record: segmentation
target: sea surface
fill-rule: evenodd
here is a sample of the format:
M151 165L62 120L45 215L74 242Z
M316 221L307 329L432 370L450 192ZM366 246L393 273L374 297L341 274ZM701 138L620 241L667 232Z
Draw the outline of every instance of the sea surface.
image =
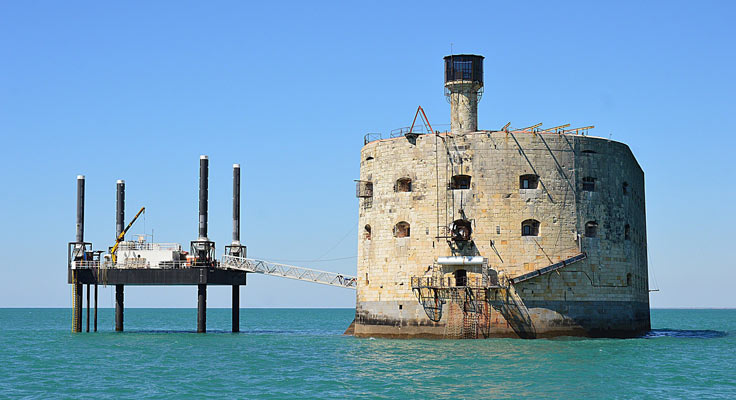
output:
M71 312L67 309L0 309L0 398L381 398L638 398L736 398L736 310L652 310L652 333L637 339L578 339L406 340L360 339L341 335L355 315L353 309L242 309L241 334L230 333L230 309L208 309L208 334L196 334L196 309L125 309L125 333L114 333L113 309L100 309L98 333L71 334Z

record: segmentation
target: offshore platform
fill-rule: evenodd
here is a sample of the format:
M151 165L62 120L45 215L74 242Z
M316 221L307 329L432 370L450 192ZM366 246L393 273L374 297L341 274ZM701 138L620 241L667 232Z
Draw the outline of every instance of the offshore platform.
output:
M233 164L233 231L232 242L225 246L224 256L217 260L215 243L208 238L208 186L209 158L203 154L199 161L199 221L197 238L191 242L187 251L178 243L147 243L142 236L137 240L125 240L125 235L146 208L142 208L124 228L125 212L125 181L119 180L116 184L116 229L114 245L106 251L94 250L91 243L84 240L85 176L79 175L77 179L76 241L68 243L68 281L72 286L72 332L83 332L83 289L86 284L86 331L90 332L90 320L93 319L93 330L97 332L97 313L98 285L115 285L115 331L124 331L124 286L129 285L148 285L155 286L178 285L196 285L198 302L197 323L197 332L206 332L207 285L227 285L232 287L232 332L240 332L240 286L246 285L246 273L258 273L352 289L356 287L356 277L335 273L247 258L247 247L240 242L240 164ZM92 307L91 290L94 286L94 302ZM94 308L94 315L90 315L90 308Z

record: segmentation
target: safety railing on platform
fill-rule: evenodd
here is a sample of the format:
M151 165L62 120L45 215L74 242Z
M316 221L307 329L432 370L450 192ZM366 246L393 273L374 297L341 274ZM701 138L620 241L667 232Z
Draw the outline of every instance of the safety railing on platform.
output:
M100 267L100 261L72 261L71 264L71 268L74 269L79 269L96 268Z
M436 132L430 132L422 125L415 125L413 128L409 127L403 127L394 129L390 131L387 137L383 137L382 133L368 133L364 135L364 144L384 139L396 138L405 136L410 133L417 135L421 135L434 133ZM440 124L432 126L438 132L448 132L450 129L450 124Z
M129 259L115 263L110 260L106 260L102 262L98 261L73 261L71 265L72 269L86 269L93 268L116 269L161 269L172 268L176 269L181 268L187 268L192 267L192 261L187 261L183 260L179 261L159 261L157 265L151 267L151 262L147 260L133 259Z
M252 273L257 273L299 280L346 288L356 288L357 284L357 278L342 274L276 263L261 260L225 255L221 259L220 267L224 268L244 271Z
M123 241L118 245L117 251L132 250L156 250L177 251L181 251L181 245L177 243L151 243L147 242L127 241Z
M130 258L132 259L120 260L114 264L111 260L107 260L102 264L102 268L119 269L175 269L188 268L192 267L193 260L159 261L157 265L152 266L150 261L146 260L141 260L134 258Z
M496 279L491 279L491 277L486 275L480 276L468 276L464 278L456 278L451 276L445 277L431 276L411 277L411 281L412 289L440 289L463 288L480 289L497 288L501 287Z

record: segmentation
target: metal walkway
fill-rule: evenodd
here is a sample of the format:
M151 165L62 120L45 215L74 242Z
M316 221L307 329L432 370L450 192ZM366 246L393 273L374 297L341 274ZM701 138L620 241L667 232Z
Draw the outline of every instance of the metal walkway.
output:
M357 281L356 277L335 273L294 266L247 258L225 255L223 255L220 265L221 268L244 271L251 273L257 273L282 277L298 280L312 282L351 289L355 289L357 285Z
M574 263L585 259L588 256L584 253L580 253L580 254L559 262L551 265L516 277L511 279L510 282L513 284L517 284L544 274L557 270Z

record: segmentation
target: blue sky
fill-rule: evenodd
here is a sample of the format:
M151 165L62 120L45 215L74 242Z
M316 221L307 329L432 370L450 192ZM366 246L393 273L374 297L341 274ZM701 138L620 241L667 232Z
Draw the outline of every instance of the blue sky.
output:
M0 246L0 307L68 307L71 293L66 281L66 243L74 238L75 176L87 175L86 239L105 249L114 242L114 181L126 179L128 217L144 204L148 211L132 232L154 231L155 241L189 243L197 234L197 174L199 154L210 155L210 238L217 242L219 254L230 239L231 164L243 164L243 238L252 256L351 274L355 272L357 209L353 181L359 174L359 153L365 132L385 132L410 124L417 105L423 105L432 124L449 124L449 107L443 96L442 57L453 51L485 55L485 94L479 106L480 129L498 129L510 120L513 125L597 125L592 134L628 143L645 172L651 279L661 291L650 295L653 307L736 307L736 263L731 253L734 224L734 133L736 6L731 2L467 2L188 2L102 2L0 1L0 130L3 146ZM353 307L354 291L253 275L241 296L245 307ZM195 307L196 288L130 288L126 288L127 307ZM209 288L209 306L229 306L229 288ZM101 291L100 306L112 306L112 290Z

